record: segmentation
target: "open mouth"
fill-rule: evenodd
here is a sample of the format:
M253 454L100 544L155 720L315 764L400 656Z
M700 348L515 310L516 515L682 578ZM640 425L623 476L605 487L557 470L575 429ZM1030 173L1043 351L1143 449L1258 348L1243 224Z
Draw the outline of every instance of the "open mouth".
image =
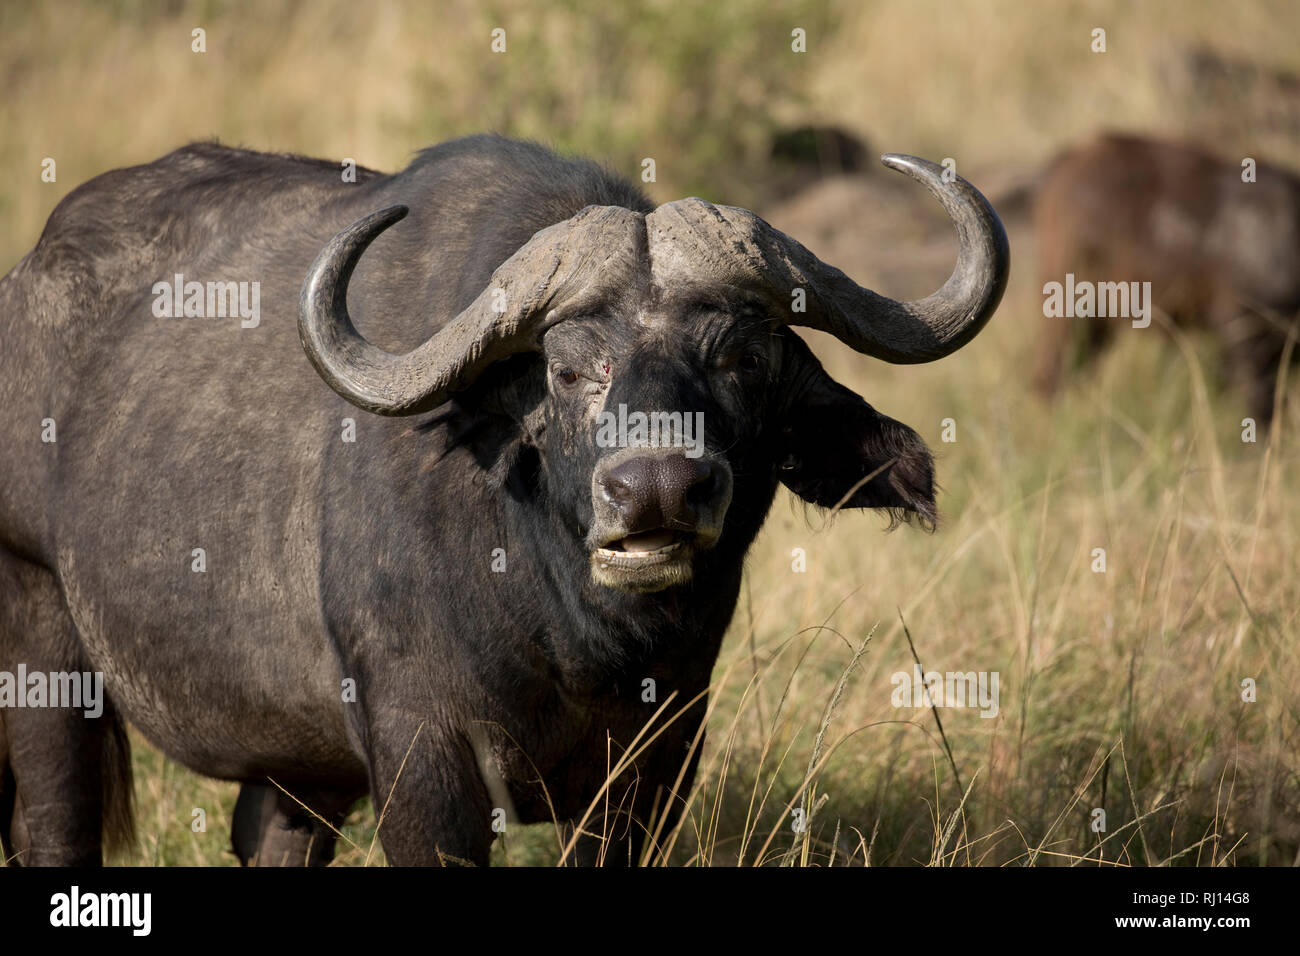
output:
M596 549L594 556L599 562L611 568L624 569L638 569L671 562L677 559L686 548L687 536L671 530L660 528L628 535Z
M597 584L622 591L646 594L689 583L693 576L693 562L696 555L710 547L717 537L697 530L681 531L664 528L655 528L607 541L592 550L590 556L591 579Z

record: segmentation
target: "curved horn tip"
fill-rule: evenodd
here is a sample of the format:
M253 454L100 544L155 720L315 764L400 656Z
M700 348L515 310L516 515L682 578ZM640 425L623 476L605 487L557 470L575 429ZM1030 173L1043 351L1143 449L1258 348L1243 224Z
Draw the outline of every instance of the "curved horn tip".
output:
M916 179L920 179L927 173L942 173L943 167L929 160L909 154L889 153L881 155L880 160L883 165L894 170L902 172Z
M362 221L377 224L381 224L386 228L406 217L409 212L409 207L402 204L396 204L379 210L367 217Z

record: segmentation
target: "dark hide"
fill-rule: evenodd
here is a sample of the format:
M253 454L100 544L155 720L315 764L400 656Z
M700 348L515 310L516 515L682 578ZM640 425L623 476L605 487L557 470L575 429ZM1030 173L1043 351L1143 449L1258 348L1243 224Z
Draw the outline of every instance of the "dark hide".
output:
M861 478L880 469L846 504L934 518L931 458L918 437L831 381L796 335L726 289L626 287L610 291L604 306L547 332L545 352L502 360L453 401L415 419L377 418L350 406L320 380L302 352L297 325L298 292L315 255L336 232L375 209L403 203L411 215L375 241L352 278L348 305L361 333L390 350L409 350L478 296L497 267L536 232L593 204L652 210L639 191L594 165L494 136L433 147L395 176L363 170L347 185L333 163L200 144L87 182L58 205L36 247L0 284L0 443L0 669L102 670L112 707L97 721L62 709L5 711L0 753L0 830L30 864L98 862L106 810L125 804L118 713L168 756L202 774L246 783L236 814L236 850L245 863L327 862L329 829L359 795L371 793L392 864L487 863L497 807L524 821L580 819L606 776L606 753L617 759L660 705L643 700L643 681L656 680L658 703L676 693L669 715L700 697L610 790L621 819L589 819L587 829L611 832L607 860L635 860L653 807L675 821L691 783L705 692L740 586L742 562L782 480L817 504L831 507ZM704 412L709 454L735 478L720 539L695 557L689 582L645 595L597 585L588 572L592 476L604 451L593 442L585 386L556 388L560 355L579 379L607 390L606 401ZM260 324L243 329L238 318L156 318L152 285L181 273L187 280L260 282ZM577 859L596 862L600 841L582 839ZM40 441L43 419L57 422L57 442ZM343 442L344 419L355 420L356 442Z

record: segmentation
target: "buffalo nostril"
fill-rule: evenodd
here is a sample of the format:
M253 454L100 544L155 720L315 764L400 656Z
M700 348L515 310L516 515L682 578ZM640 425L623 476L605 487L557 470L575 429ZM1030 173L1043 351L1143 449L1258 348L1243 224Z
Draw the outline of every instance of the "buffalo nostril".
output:
M686 495L688 502L696 504L707 502L715 496L718 488L718 482L715 470L705 462L690 482Z
M612 503L620 506L630 501L632 494L632 489L627 482L607 477L602 480L602 488L607 499Z
M616 504L620 502L626 501L632 492L627 483L609 477L605 477L601 481L601 486L604 490L604 496Z
M650 464L647 460L638 458L627 461L614 468L599 481L607 499L621 510L628 511L635 508L648 497L647 492L654 480L650 470Z
M657 463L656 480L656 491L664 514L675 528L694 528L699 515L699 509L710 501L716 490L715 470L708 462L679 455L662 459Z

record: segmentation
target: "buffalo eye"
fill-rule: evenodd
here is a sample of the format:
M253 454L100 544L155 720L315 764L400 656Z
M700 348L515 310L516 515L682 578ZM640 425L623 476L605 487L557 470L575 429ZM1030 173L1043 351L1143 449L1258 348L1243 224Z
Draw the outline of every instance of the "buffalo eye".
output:
M568 368L564 368L557 373L557 377L565 386L571 386L575 384L579 377L576 372Z
M738 365L741 370L748 373L753 373L759 371L762 365L760 357L756 354L751 352L743 354L738 361Z

